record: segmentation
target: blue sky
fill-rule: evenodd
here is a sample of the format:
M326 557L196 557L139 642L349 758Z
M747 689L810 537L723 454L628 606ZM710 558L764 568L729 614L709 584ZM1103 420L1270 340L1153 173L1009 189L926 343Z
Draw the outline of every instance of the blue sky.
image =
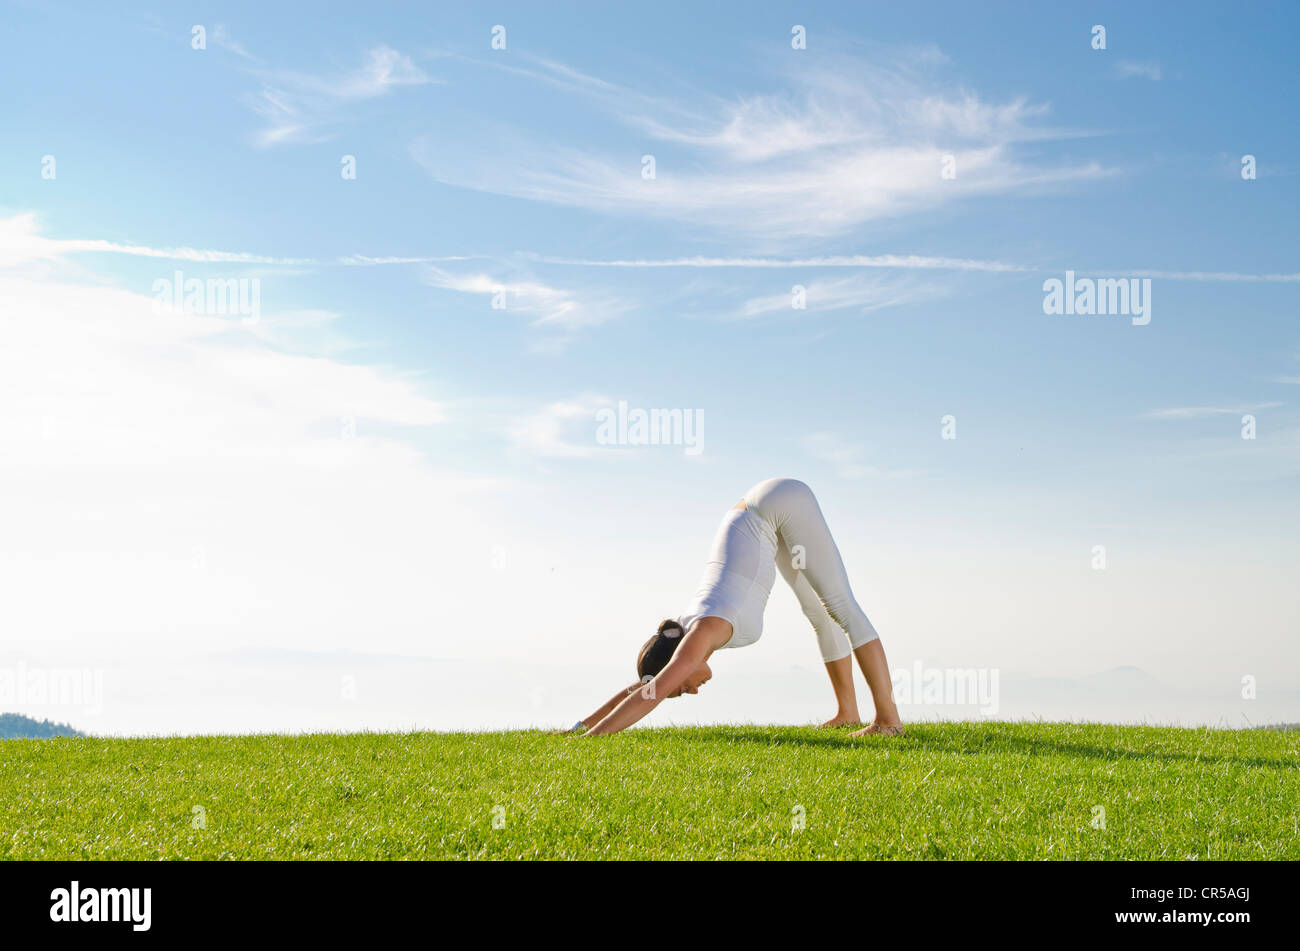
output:
M643 634L689 598L718 517L750 484L775 474L801 477L818 491L859 593L895 663L992 667L1030 677L1078 677L1133 664L1180 693L1122 713L1100 698L1057 715L1255 720L1236 694L1242 676L1259 676L1264 719L1295 718L1300 450L1297 219L1295 11L1286 5L1010 5L654 5L341 6L316 16L256 4L116 6L8 3L0 66L8 97L0 155L0 277L7 285L4 405L11 450L1 464L14 657L48 669L148 657L174 686L204 667L192 658L267 650L375 657L453 658L468 673L432 700L416 689L389 711L297 700L234 718L195 681L189 706L126 702L144 688L121 672L102 729L148 732L160 718L199 729L466 723L465 682L493 701L469 726L573 719L617 684ZM678 719L765 718L768 677L807 691L809 720L829 702L813 647L787 591L776 591L765 637ZM1151 321L1043 314L1044 280L1078 276L1151 280ZM700 413L703 450L599 445L594 413L617 403ZM259 318L150 312L155 280L258 280ZM1008 688L1007 711L1040 714L1039 701Z

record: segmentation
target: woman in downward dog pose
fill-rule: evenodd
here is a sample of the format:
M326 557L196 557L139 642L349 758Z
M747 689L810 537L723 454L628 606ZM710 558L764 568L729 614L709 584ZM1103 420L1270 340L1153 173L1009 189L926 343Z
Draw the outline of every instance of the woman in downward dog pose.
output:
M694 693L713 676L708 661L715 650L753 645L762 634L763 614L778 569L793 590L815 633L837 699L837 714L823 726L859 723L850 652L856 657L872 694L876 714L870 725L850 735L902 733L902 726L892 696L890 675L880 638L853 596L842 560L811 489L799 480L772 478L753 487L725 516L716 535L710 559L693 601L681 617L663 621L636 658L639 682L620 692L572 728L589 736L616 733L638 722L663 700Z

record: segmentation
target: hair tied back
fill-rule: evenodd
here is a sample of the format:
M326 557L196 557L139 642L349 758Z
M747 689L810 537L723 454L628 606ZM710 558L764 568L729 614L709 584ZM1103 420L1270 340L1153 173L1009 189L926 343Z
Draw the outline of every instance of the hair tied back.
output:
M676 638L684 635L684 630L678 621L668 620L664 620L660 625L657 632L668 638Z

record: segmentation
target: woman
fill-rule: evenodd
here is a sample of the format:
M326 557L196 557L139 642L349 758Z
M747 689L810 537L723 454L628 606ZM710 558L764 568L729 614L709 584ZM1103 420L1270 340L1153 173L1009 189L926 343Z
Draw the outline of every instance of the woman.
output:
M676 620L665 620L639 653L637 663L639 682L621 691L573 728L591 736L615 733L635 724L665 699L696 693L713 676L708 661L714 650L752 645L761 636L763 615L777 569L792 588L812 625L836 696L838 712L823 727L859 723L850 652L857 658L873 697L876 715L870 724L850 735L898 735L903 729L893 700L889 671L880 638L854 598L840 555L810 487L794 479L771 479L754 486L722 520L703 579L688 610Z

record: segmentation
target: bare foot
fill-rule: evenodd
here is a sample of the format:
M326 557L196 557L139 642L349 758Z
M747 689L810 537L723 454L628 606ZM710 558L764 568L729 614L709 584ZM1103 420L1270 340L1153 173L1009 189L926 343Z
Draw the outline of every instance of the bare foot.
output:
M860 718L855 714L851 715L837 714L837 716L821 724L820 728L829 728L843 726L855 726L861 723Z
M901 722L885 723L873 720L871 724L850 734L850 736L855 737L870 735L893 736L903 735L904 729Z

